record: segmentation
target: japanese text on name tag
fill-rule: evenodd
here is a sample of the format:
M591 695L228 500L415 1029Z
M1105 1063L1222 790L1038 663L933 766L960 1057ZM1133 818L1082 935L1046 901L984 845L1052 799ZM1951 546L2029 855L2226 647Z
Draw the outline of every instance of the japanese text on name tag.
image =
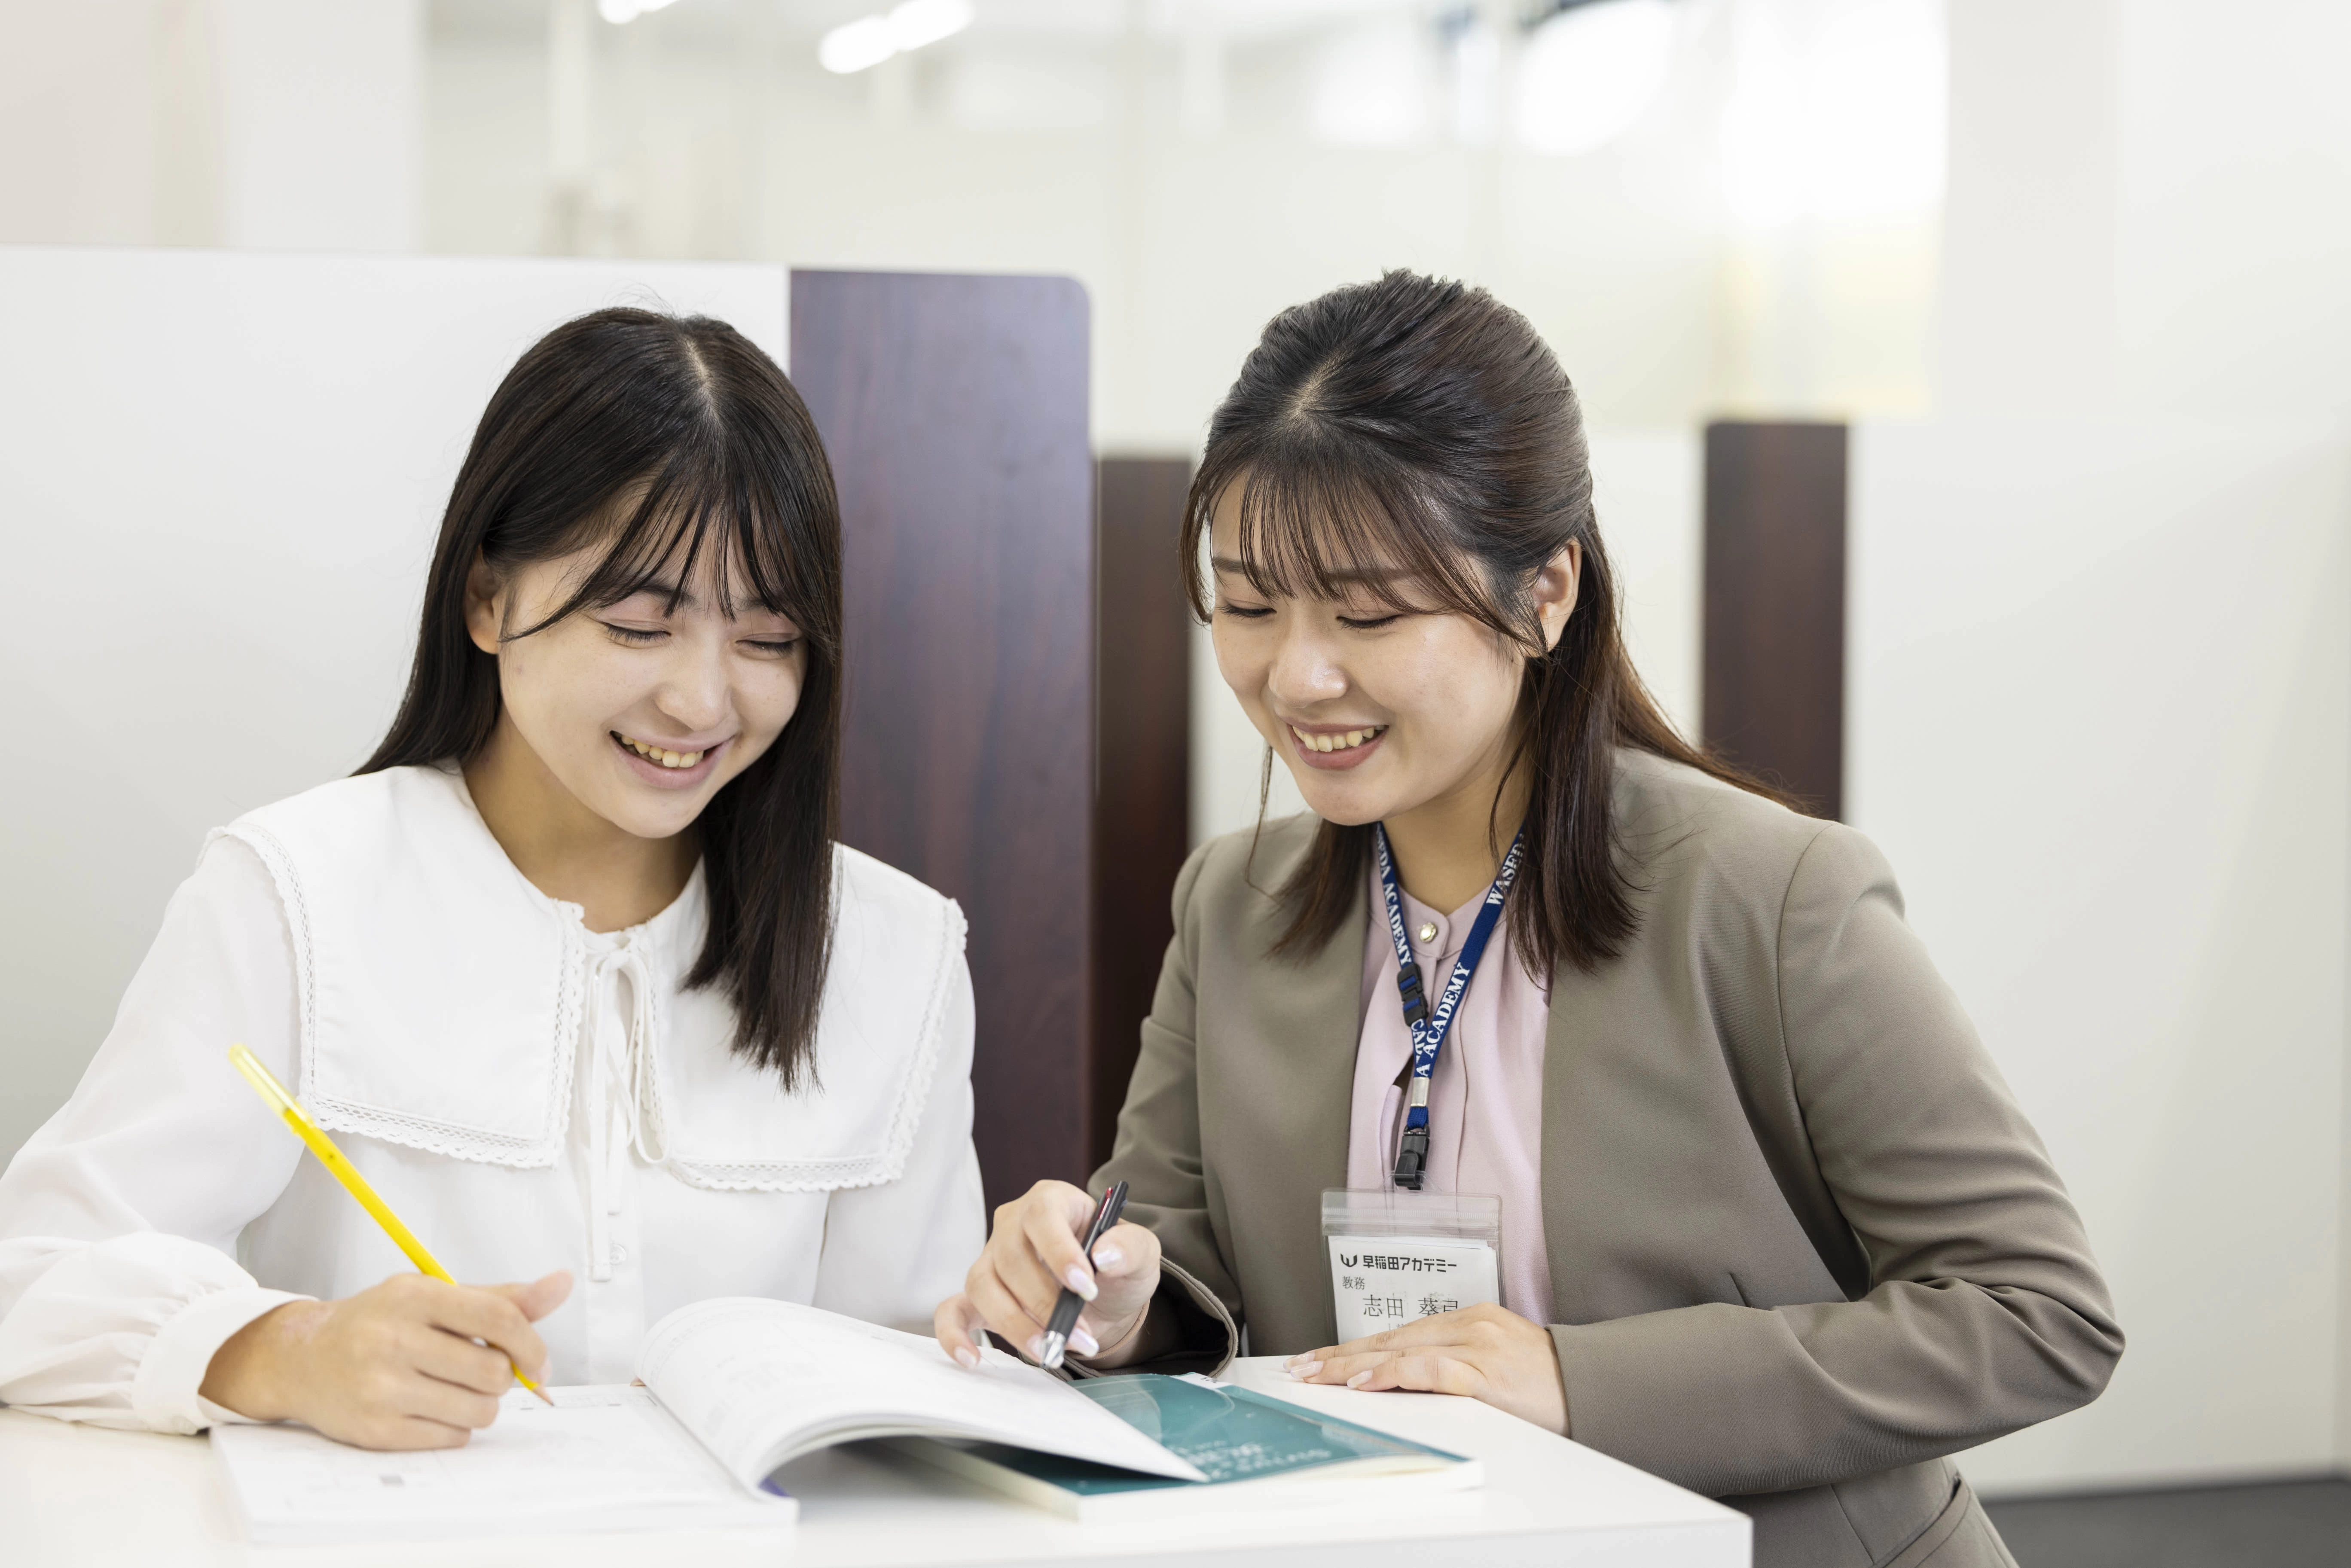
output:
M1338 1340L1342 1343L1376 1333L1426 1317L1486 1302L1499 1302L1495 1249L1484 1241L1441 1238L1335 1235L1328 1238Z

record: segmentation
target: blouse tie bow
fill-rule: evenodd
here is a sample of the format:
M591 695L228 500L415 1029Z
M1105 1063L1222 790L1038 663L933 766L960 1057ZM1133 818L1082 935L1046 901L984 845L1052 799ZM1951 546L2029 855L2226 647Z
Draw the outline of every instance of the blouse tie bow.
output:
M655 1166L666 1158L652 1058L655 987L640 934L632 933L590 961L587 990L596 1016L588 1110L590 1148L589 1160L590 1271L591 1281L609 1281L612 1270L611 1218L620 1211L626 1186L627 1162L632 1152ZM624 1022L599 1003L604 982L614 975L624 980L629 996Z

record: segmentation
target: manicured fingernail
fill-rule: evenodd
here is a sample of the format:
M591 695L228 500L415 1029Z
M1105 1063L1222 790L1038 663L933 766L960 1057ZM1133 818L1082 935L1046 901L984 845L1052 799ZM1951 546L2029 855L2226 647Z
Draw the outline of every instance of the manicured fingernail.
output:
M1089 1271L1081 1264L1071 1264L1065 1276L1069 1287L1083 1300L1090 1301L1097 1295L1097 1289Z
M1373 1374L1370 1370L1358 1373L1347 1380L1347 1386L1351 1388L1360 1388L1362 1385L1370 1379Z
M1030 1359L1041 1364L1045 1354L1044 1338L1041 1334L1034 1337L1027 1343L1027 1352Z
M960 1346L954 1353L955 1359L967 1369L977 1370L982 1363L978 1355L970 1346Z
M1092 1255L1096 1267L1103 1269L1116 1268L1123 1260L1123 1251L1116 1246L1107 1241L1097 1245Z
M1322 1369L1322 1363L1310 1360L1301 1363L1294 1362L1286 1368L1292 1379L1303 1381L1311 1378Z
M1081 1355L1090 1356L1099 1354L1101 1346L1095 1337L1082 1327L1075 1327L1072 1332L1069 1343L1071 1347Z

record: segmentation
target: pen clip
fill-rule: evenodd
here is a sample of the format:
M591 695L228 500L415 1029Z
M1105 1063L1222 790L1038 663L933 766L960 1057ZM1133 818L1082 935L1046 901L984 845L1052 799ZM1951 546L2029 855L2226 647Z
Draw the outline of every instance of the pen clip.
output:
M1117 1223L1123 1207L1127 1193L1127 1184L1122 1179L1106 1189L1098 1207L1085 1241L1085 1250L1091 1265L1092 1247Z

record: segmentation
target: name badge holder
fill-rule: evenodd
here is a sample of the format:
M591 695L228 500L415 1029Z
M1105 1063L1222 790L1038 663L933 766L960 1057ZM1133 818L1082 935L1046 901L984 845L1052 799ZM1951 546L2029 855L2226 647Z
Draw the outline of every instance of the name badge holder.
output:
M1500 1196L1424 1191L1429 1148L1429 1097L1435 1068L1458 1009L1499 925L1519 867L1524 836L1515 836L1473 923L1442 994L1431 1007L1415 952L1406 935L1402 892L1384 826L1374 827L1374 844L1386 923L1397 957L1399 998L1413 1046L1409 1082L1395 1157L1393 1189L1326 1189L1322 1197L1322 1229L1330 1257L1338 1340L1343 1343L1397 1328L1417 1320L1486 1303L1499 1304Z
M1438 1193L1401 1189L1328 1189L1322 1194L1322 1228L1330 1259L1338 1343L1365 1337L1429 1316L1499 1301L1498 1263L1501 1227L1501 1199L1498 1195Z

